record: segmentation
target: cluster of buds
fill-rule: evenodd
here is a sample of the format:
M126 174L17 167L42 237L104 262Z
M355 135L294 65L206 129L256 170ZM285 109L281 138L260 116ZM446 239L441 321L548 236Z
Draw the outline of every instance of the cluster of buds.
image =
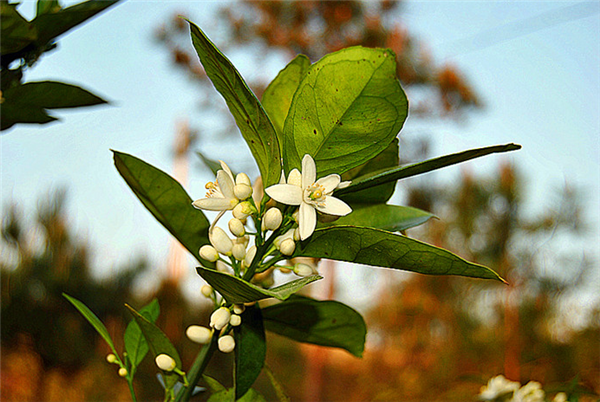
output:
M117 364L121 366L118 371L118 375L121 377L125 377L129 374L127 370L122 364L116 356L115 354L111 353L106 356L106 358L107 362L111 364Z
M241 315L245 309L244 305L239 305L235 304L230 308L222 306L215 310L210 317L210 328L202 326L196 325L189 326L186 331L186 336L192 341L196 343L203 344L209 343L213 335L214 331L219 331L218 347L221 352L225 353L229 353L233 351L235 347L235 341L233 336L229 334L232 328L241 325Z

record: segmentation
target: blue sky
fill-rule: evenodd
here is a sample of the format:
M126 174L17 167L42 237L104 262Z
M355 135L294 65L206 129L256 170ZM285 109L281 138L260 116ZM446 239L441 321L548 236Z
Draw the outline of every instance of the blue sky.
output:
M170 237L131 193L113 166L110 149L131 153L166 171L172 167L170 152L176 122L192 115L192 121L204 118L196 113L197 95L189 81L173 68L165 51L151 39L153 30L173 14L183 11L219 45L219 30L212 12L223 2L155 2L130 0L113 7L90 22L60 39L58 50L46 55L26 76L28 81L50 79L78 84L112 101L113 105L58 113L62 122L44 126L18 126L0 137L2 165L1 179L2 208L17 201L25 211L32 211L39 199L59 185L69 189L68 213L77 233L90 239L95 250L94 261L103 275L111 274L117 264L144 252L157 267L165 261ZM511 155L490 157L468 165L473 172L492 172L501 160L513 160L527 179L527 211L538 212L550 205L549 192L567 182L581 187L587 196L589 218L594 229L589 249L598 258L600 207L600 6L598 2L409 2L402 16L403 23L427 45L437 63L448 62L460 68L483 99L486 107L463 122L442 121L420 122L408 121L405 130L407 136L430 131L434 142L433 156L476 147L512 142L522 144L524 149ZM284 60L275 59L259 71L250 71L242 53L231 58L245 77L257 74L271 78L284 66ZM216 158L226 158L234 167L247 168L239 161L249 154L244 148L232 153L227 147L219 148L212 142L206 146ZM212 178L193 166L187 189L193 199L204 194L204 183ZM460 173L460 168L451 168L436 176L437 180L451 179ZM26 0L20 10L31 17L34 3Z

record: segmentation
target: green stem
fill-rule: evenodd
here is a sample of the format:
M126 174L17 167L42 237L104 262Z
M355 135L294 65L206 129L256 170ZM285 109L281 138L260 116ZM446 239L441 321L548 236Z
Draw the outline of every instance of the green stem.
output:
M217 350L217 343L219 336L219 332L214 332L209 344L206 345L201 349L187 375L189 386L181 389L178 393L175 399L175 402L187 401L191 398L194 388L199 381L214 352Z
M136 396L135 393L133 386L133 378L128 378L127 381L130 391L132 399L133 402L137 402Z

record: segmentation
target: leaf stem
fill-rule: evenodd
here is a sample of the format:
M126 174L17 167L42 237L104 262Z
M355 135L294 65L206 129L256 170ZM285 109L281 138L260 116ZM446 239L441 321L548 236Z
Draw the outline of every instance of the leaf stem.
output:
M192 366L188 372L187 377L189 385L181 389L176 396L175 401L176 402L188 401L192 395L195 387L202 375L204 370L206 367L217 347L217 343L219 336L219 332L214 332L209 344L205 345L198 354Z

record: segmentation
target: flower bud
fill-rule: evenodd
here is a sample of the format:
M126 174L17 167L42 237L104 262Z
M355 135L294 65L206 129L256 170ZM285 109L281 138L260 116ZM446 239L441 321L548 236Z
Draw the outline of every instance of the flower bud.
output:
M243 261L244 267L250 267L251 264L256 254L257 250L256 246L252 245L247 251Z
M171 371L175 369L176 367L176 363L174 359L168 355L166 354L158 354L160 355L156 356L155 361L156 365L162 370L167 371Z
M253 191L251 186L247 184L236 184L234 187L234 196L240 200L245 200L249 198L252 194L252 190Z
M288 274L292 272L292 270L288 268L280 267L278 268L280 272L284 274Z
M277 208L270 208L265 214L263 220L264 226L266 230L276 230L281 225L283 217L281 211Z
M231 255L231 249L233 245L231 239L227 235L224 230L219 227L214 227L210 233L209 231L209 238L211 243L214 247L219 253L227 255Z
M201 292L205 297L210 298L212 295L213 294L213 290L211 286L207 285L203 285L201 288Z
M106 358L107 362L112 364L117 362L116 356L113 354L111 353L106 356Z
M249 186L253 185L252 184L250 179L245 173L241 172L242 173L238 173L236 177L235 182L237 185L244 184Z
M245 306L242 304L236 304L233 306L233 310L234 314L238 315L242 314L245 310Z
M227 274L231 274L231 272L230 268L227 264L222 261L218 260L216 263L216 268L218 272L227 273Z
M192 341L196 343L202 344L206 344L210 341L212 334L212 330L208 328L201 326L196 325L192 325L187 328L186 332L186 336Z
M234 338L230 335L227 335L220 337L218 341L218 347L221 352L225 353L229 353L233 351L235 347L235 342Z
M307 264L299 263L294 266L294 267L293 271L296 275L304 277L309 276L313 274L313 268Z
M231 314L228 308L224 307L220 307L219 309L215 310L212 314L210 318L210 326L216 329L216 330L220 330L226 326L229 322Z
M250 202L246 201L245 201L236 205L232 211L234 217L238 219L242 220L246 218L251 215L255 211Z
M200 257L206 260L213 262L218 260L219 256L218 252L217 251L213 246L209 245L205 245L200 248L199 253Z
M236 260L241 261L243 260L246 254L246 249L244 245L242 244L234 244L232 248L232 254Z
M245 234L245 229L244 225L241 220L236 218L233 218L229 221L228 226L230 231L236 238L243 237Z
M233 326L239 326L241 323L241 318L239 315L233 314L232 314L230 318L229 324Z
M288 256L293 254L295 249L295 243L293 239L291 238L287 238L282 241L279 246L279 249L281 253Z
M118 375L121 377L126 377L128 374L128 370L123 367L121 367L118 371Z

